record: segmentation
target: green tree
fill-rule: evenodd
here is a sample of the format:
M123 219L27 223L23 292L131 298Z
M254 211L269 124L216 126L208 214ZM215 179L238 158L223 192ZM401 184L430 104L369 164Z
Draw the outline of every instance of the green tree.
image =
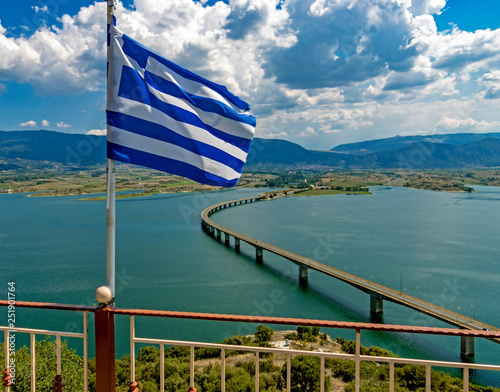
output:
M169 358L165 360L165 391L175 392L178 391L187 390L189 386L189 376L190 368L189 361L182 361L177 358ZM159 375L159 363L157 367Z
M117 385L127 385L130 381L130 355L126 355L121 358L115 361L115 376ZM94 368L94 374L95 372L95 360L93 360ZM89 370L90 368L90 362L89 364ZM95 385L93 390L95 391Z
M56 356L57 350L55 340L43 340L35 342L35 354L36 364L35 368L36 380L36 388L37 392L46 392L53 391L53 386L57 368L57 360ZM82 391L84 383L83 374L83 358L77 355L74 349L68 349L66 340L61 340L61 363L62 377L64 384L64 391L71 392ZM23 392L31 390L30 350L24 346L16 351L15 358L16 370L15 383L11 389L14 392Z
M258 343L266 343L270 341L271 341L274 331L274 330L268 327L261 325L259 325L255 334L255 342Z
M297 331L298 339L305 342L312 342L316 341L316 337L314 336L313 335L311 328L307 326L298 326Z
M291 360L291 391L296 392L311 392L320 390L320 360L318 357L298 356ZM330 377L325 377L325 390L329 390L330 381ZM282 375L286 380L286 363L282 369Z

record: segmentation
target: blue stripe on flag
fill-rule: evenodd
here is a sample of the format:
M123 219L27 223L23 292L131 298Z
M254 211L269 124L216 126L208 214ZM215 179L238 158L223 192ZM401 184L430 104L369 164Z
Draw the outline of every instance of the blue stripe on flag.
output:
M187 101L196 107L204 111L218 114L227 118L247 124L255 127L256 121L254 117L247 114L241 114L236 112L233 108L212 99L191 94L188 93L176 84L147 71L145 73L145 81L154 88L164 93Z
M159 156L108 142L107 145L107 157L122 162L136 164L163 171L168 167L168 171L172 174L183 176L198 182L210 185L228 187L232 187L237 184L238 178L229 180L205 171L188 163Z
M178 146L194 153L203 156L221 163L231 168L236 171L241 172L244 162L228 153L208 144L185 137L177 133L166 127L159 124L121 113L107 111L107 124L123 130L141 135Z
M124 34L123 35L123 44L122 48L124 53L135 60L141 68L145 69L147 64L148 58L151 57L155 59L160 63L174 71L176 73L185 78L202 84L217 92L240 109L246 111L250 109L248 104L228 91L226 87L212 82L193 73L164 58L148 48Z
M199 117L193 113L186 110L166 103L162 101L149 91L146 83L135 70L129 67L123 67L118 96L129 99L154 107L167 115L177 121L193 125L200 128L205 129L213 135L239 148L244 152L248 152L251 143L251 139L247 139L226 133L210 126L210 125L203 123Z

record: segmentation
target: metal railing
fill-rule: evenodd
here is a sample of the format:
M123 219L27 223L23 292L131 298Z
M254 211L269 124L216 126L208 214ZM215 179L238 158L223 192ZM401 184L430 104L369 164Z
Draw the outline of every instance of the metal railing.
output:
M65 332L40 329L0 327L4 334L4 342L8 343L10 332L30 334L31 370L31 390L35 392L35 334L56 336L57 348L57 373L61 374L61 337L82 338L84 343L84 369L85 391L88 387L88 322L87 313L109 312L112 316L128 316L130 324L130 359L131 381L135 381L136 355L136 344L152 344L160 346L160 392L165 389L165 346L187 346L190 350L190 385L194 385L196 372L195 361L195 348L208 348L220 350L221 374L221 392L226 390L226 355L228 351L243 351L254 353L255 373L255 390L259 391L261 354L268 353L284 356L286 363L286 390L291 391L291 367L292 359L297 356L320 357L320 392L324 391L326 373L325 360L329 358L355 361L355 390L360 391L360 371L362 362L388 363L389 367L389 391L394 391L396 386L395 375L395 364L424 365L426 370L426 391L431 391L431 369L435 367L456 368L463 370L463 391L469 391L469 374L472 369L492 371L500 371L500 366L495 365L403 358L361 355L361 331L379 331L399 333L409 333L472 337L489 339L500 338L500 331L467 330L378 324L270 317L231 315L131 309L118 309L26 302L17 302L16 307L22 307L44 309L54 309L83 312L83 333ZM356 334L354 354L323 352L265 347L234 345L150 338L136 336L135 317L148 317L177 318L189 320L203 320L275 325L311 326L354 330ZM8 368L8 348L6 343L5 364ZM7 306L7 301L0 301L0 306ZM102 392L99 388L99 380L97 380L97 391ZM99 367L99 358L95 359ZM114 381L114 374L109 376ZM5 390L10 391L8 386Z
M84 310L84 307L78 307L54 304L41 304L16 302L15 307L26 307L46 309L57 309L79 311L83 312L83 333L43 329L27 328L19 328L16 326L0 326L0 331L4 331L4 369L9 371L3 374L9 376L10 382L4 382L6 392L10 392L10 384L15 381L15 372L10 371L15 368L15 357L11 359L11 355L15 353L16 345L15 346L16 334L29 334L30 368L30 376L31 392L36 392L36 335L50 336L54 336L56 340L56 374L55 384L60 384L61 380L62 369L61 338L78 338L83 340L83 368L84 392L88 392L88 311L93 309ZM11 306L8 301L0 301L0 306Z
M190 348L190 385L194 385L195 365L195 348L211 348L220 350L221 372L221 392L225 391L226 350L231 351L246 351L255 353L255 391L259 391L259 383L260 353L285 354L287 367L286 391L291 392L291 359L295 356L311 356L320 358L320 392L325 392L325 358L349 360L355 361L355 390L360 391L360 366L362 361L373 362L385 362L389 364L389 392L395 392L395 375L394 368L395 364L425 365L426 369L426 392L431 392L431 367L438 367L459 368L463 369L463 392L469 391L469 369L500 371L500 366L468 364L452 362L372 356L360 355L360 330L356 330L356 354L350 354L319 352L314 352L302 350L284 349L234 345L193 342L173 340L131 337L131 353L135 351L133 347L136 343L151 344L156 344L160 346L160 391L164 391L165 385L165 371L164 364L165 346L186 346ZM135 357L131 354L131 378L135 380ZM131 330L134 330L134 316L130 316Z
M331 358L355 361L355 390L360 391L360 368L361 362L384 362L389 364L389 391L394 392L395 386L394 365L400 364L424 365L426 369L426 391L431 391L431 367L437 367L458 368L463 370L463 391L469 391L469 373L471 369L496 371L500 371L500 366L492 365L403 358L371 356L361 355L361 331L365 330L410 333L435 334L449 336L460 336L492 338L500 336L500 332L494 331L483 331L461 330L446 328L435 328L364 323L338 322L333 321L251 316L223 315L196 313L141 310L115 309L114 314L130 315L130 327L131 379L135 379L135 344L155 344L160 346L160 391L164 390L165 381L164 362L165 346L186 346L190 348L190 385L194 385L195 365L195 348L211 348L220 350L221 372L221 391L225 391L225 369L226 351L231 350L254 352L255 356L255 391L259 391L259 373L260 353L286 354L287 371L286 390L291 391L291 358L300 355L320 357L320 391L324 392L325 368L325 358ZM235 322L243 322L259 324L293 325L314 326L331 328L352 329L356 331L355 354L316 352L298 350L248 346L207 343L137 337L135 331L135 316L152 317L162 317Z

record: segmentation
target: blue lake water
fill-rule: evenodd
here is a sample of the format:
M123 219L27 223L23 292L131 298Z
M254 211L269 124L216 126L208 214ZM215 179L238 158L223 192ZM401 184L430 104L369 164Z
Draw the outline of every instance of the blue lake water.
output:
M499 327L500 237L500 188L478 186L473 194L436 192L392 187L374 187L370 196L344 195L288 198L239 206L219 212L212 217L216 222L264 241L447 308ZM206 235L200 228L200 212L205 207L218 202L257 195L261 190L240 189L217 192L168 194L117 201L117 243L116 266L117 307L292 317L370 322L369 296L346 284L310 270L308 288L298 286L298 266L265 252L263 266L255 263L253 248L243 243L240 255ZM7 282L16 281L16 300L93 305L95 289L105 282L105 201L79 201L77 197L28 197L24 194L1 194L0 199L0 286L0 295L7 296ZM210 341L220 341L229 335L253 333L255 325L137 318L137 336ZM459 339L413 335L362 332L362 345L380 345L400 355L459 361ZM17 326L77 330L81 315L19 309ZM392 303L384 302L383 322L393 324L448 326L443 323ZM500 345L476 339L476 362L500 363ZM128 319L117 317L117 356L128 353ZM499 376L482 373L473 376L482 382L500 385ZM352 331L328 330L329 335L354 339Z

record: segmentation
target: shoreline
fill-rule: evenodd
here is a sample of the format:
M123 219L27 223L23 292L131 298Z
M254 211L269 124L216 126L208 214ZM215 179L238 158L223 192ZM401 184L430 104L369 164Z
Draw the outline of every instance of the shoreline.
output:
M272 195L266 199L295 196L305 196L310 197L315 196L338 195L342 194L347 195L372 195L373 193L369 191L333 190L329 189L315 189L288 188L275 191L264 192L267 195ZM144 189L137 189L117 190L116 200L128 199L130 198L154 196L160 194L172 194L214 191L219 191L224 188L214 188L198 189L198 188L186 190L159 191L151 192ZM78 201L99 201L106 200L106 195L98 196L91 196L97 194L106 193L101 191L89 193L62 193L41 191L29 192L17 192L14 190L0 192L0 194L4 194L27 193L26 197L55 197L78 196L89 196L91 197L83 197ZM475 192L475 189L471 188L471 191L460 189L431 189L419 187L392 185L386 185L393 187L404 187L414 189L438 192L457 193L468 193ZM257 190L264 187L241 186L232 189L253 188ZM466 184L469 185L478 185L476 184ZM375 185L378 187L383 185Z
M472 172L462 171L428 171L414 172L386 171L318 172L285 172L243 173L236 188L262 188L281 189L276 195L284 193L308 196L344 194L369 194L369 186L392 186L458 193L473 192L473 185L500 186L500 171L489 170ZM100 201L104 196L94 196L98 194L105 195L107 181L104 173L93 171L83 171L76 173L67 173L56 175L44 173L33 173L28 178L14 174L0 176L0 194L29 193L28 197L64 196L81 196L82 200ZM167 193L187 193L221 189L221 187L204 185L176 176L144 169L133 171L122 170L117 175L116 190L118 199L149 196Z

